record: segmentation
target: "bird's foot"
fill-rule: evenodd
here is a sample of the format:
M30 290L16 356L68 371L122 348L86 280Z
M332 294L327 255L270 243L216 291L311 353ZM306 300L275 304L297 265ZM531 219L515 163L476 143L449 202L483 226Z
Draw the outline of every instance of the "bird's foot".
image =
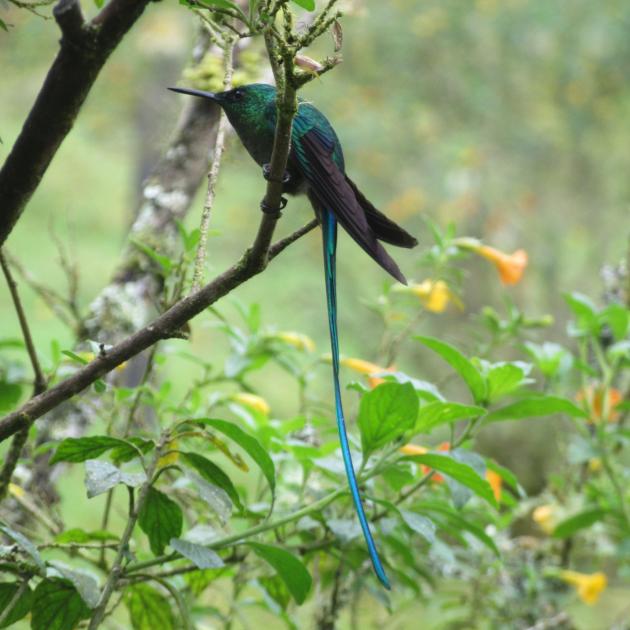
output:
M271 177L271 166L269 163L265 163L262 167L263 177L268 181L274 181L278 183L285 184L289 183L291 177L289 173L285 171L281 180L276 180Z
M266 214L275 215L278 219L282 214L282 210L286 207L287 203L287 199L284 197L280 197L280 203L278 207L272 207L267 203L265 198L260 204L261 211Z

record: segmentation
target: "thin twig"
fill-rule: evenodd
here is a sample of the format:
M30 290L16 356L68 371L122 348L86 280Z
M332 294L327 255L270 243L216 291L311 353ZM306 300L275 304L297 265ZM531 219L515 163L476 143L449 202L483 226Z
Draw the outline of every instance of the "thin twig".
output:
M12 275L2 250L0 248L0 266L6 280L17 316L34 374L34 388L33 395L38 395L46 390L47 383L39 362L26 316L19 295L17 285ZM0 473L0 502L4 499L8 491L9 484L24 446L27 440L31 423L27 423L15 434Z
M208 185L200 225L200 235L195 258L191 292L197 291L203 283L205 262L206 262L208 233L211 211L214 203L215 193L224 148L226 131L228 123L225 113L221 110L220 119L214 147L212 164L208 174ZM224 42L224 61L225 73L223 82L224 90L230 90L232 84L234 40L231 36L226 36Z
M17 285L12 275L8 264L2 250L0 250L0 265L7 283L14 306L17 315L24 340L30 361L33 369L34 377L34 396L46 390L46 379L40 365L27 320L19 295Z

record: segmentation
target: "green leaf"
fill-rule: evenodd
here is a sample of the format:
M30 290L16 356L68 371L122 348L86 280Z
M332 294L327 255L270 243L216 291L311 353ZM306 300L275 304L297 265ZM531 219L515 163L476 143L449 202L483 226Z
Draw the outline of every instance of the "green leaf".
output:
M28 585L14 605L10 613L0 625L0 628L6 628L17 622L29 613L33 604L33 592ZM20 587L20 583L15 582L9 583L0 583L0 611L5 611L14 598Z
M455 460L447 455L441 455L429 453L421 455L406 456L405 459L423 464L450 477L468 488L474 493L495 507L497 506L495 498L491 487L487 481L481 477L471 466Z
M314 11L316 7L315 2L315 0L292 0L294 3L306 10L310 12Z
M136 473L128 473L122 471L112 464L106 461L98 460L87 460L85 463L85 483L88 498L92 498L101 494L109 490L120 483L132 487L138 487L146 481L146 475L144 472Z
M7 24L3 21L5 20L0 19L0 28L5 31L8 32L9 32L9 30ZM0 143L2 143L2 141L0 138Z
M93 609L97 606L100 595L100 591L98 581L95 576L89 573L79 570L72 569L56 561L52 561L51 563L55 570L59 572L61 576L71 582L83 600L89 608Z
M436 502L425 502L417 506L418 508L431 513L442 515L452 526L461 531L466 531L476 538L495 553L498 558L500 553L495 543L485 532L482 528L472 523L464 518L457 512L450 507Z
M138 584L128 588L125 593L125 603L128 609L132 628L136 630L175 630L176 626L175 619L169 601L156 589L145 584Z
M214 551L204 546L177 538L170 539L169 545L176 551L189 560L200 569L214 569L223 567L224 563L220 556Z
M113 449L110 455L113 462L118 465L132 460L137 457L140 457L140 454L146 454L154 448L155 444L153 440L144 439L139 437L132 437L122 441L123 443Z
M247 543L255 553L273 567L285 583L290 593L298 604L302 604L305 600L311 587L312 579L304 564L297 558L286 550L278 547L256 543Z
M22 394L22 388L19 384L0 381L0 412L13 409L16 406L20 399Z
M101 379L96 379L98 380L94 381L93 385L95 392L100 394L105 392L107 390L107 386L105 382Z
M5 525L0 525L0 529L4 534L15 542L22 550L28 554L38 567L41 570L45 571L45 564L36 547L32 542L19 532L16 531Z
M155 556L161 555L172 538L178 538L182 532L183 522L183 514L180 506L163 493L151 487L148 492L146 500L139 515L138 523L149 539L151 549Z
M68 350L62 350L61 353L66 356L70 358L74 361L82 365L88 365L89 361L88 360L73 352Z
M163 271L164 275L168 275L171 271L173 267L172 261L166 256L160 254L149 246L133 238L129 240L148 257L159 265Z
M627 308L620 304L612 303L602 310L599 314L599 321L608 325L613 333L615 340L619 341L624 339L627 335L630 324L630 312Z
M218 466L203 456L193 452L182 452L181 454L184 461L194 468L206 481L217 486L225 491L235 505L243 509L238 493L231 480L225 472Z
M238 9L237 5L229 0L199 0L200 3L206 6L211 7L217 7L225 9L239 10Z
M399 512L405 525L415 532L421 535L428 543L432 544L435 540L435 533L436 527L434 523L427 517L408 510L399 509Z
M68 579L46 579L39 583L33 594L35 604L32 609L31 626L32 630L73 630L80 621L89 617L92 613L73 585Z
M569 333L573 336L579 336L587 334L597 334L599 330L599 324L597 314L597 308L588 297L576 292L569 294L565 294L564 297L567 304L575 317L575 322L573 322Z
M526 370L521 366L515 363L498 363L490 366L486 375L487 391L487 398L488 402L493 402L506 395L511 393L519 387L525 382ZM522 364L527 367L528 372L532 365L526 364Z
M408 430L413 428L417 420L419 403L414 387L409 383L404 384L394 383L382 383L373 390L365 394L361 399L358 417L358 423L361 434L363 452L365 457L375 450L396 439Z
M421 336L416 336L413 338L419 341L438 354L459 374L466 383L476 403L482 403L486 397L486 383L477 369L461 352L452 346L440 340L434 338Z
M587 510L574 515L562 521L556 525L552 534L554 538L566 538L572 536L576 531L587 528L604 518L608 514L608 510L596 508L595 509Z
M261 470L268 482L272 492L275 496L275 470L273 462L267 452L254 437L249 435L236 425L230 422L218 419L212 419L205 418L191 420L189 421L209 426L230 438L246 451L250 457L254 460Z
M73 528L63 532L55 537L55 542L62 543L80 543L113 541L118 540L117 536L109 532L102 530L97 530L88 532L80 528Z
M115 448L134 448L124 440L119 439L107 436L92 436L94 437L72 438L65 438L59 445L55 453L50 460L50 464L64 461L65 462L77 463L96 458L108 450Z
M274 602L280 606L282 610L286 610L291 600L291 595L283 580L276 574L276 575L258 578L258 581L265 591Z
M586 413L569 400L562 398L551 396L542 396L538 397L526 398L491 412L484 419L484 424L493 422L537 417L561 413L574 417L587 417Z
M458 403L442 402L439 401L430 403L421 407L419 413L418 419L414 431L420 433L429 433L436 427L440 425L481 416L485 414L486 410L482 407L462 405Z

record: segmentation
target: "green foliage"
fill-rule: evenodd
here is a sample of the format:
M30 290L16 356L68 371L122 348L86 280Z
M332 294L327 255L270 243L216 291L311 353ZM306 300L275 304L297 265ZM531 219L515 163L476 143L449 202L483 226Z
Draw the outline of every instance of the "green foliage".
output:
M236 424L218 419L196 419L192 422L208 426L225 435L240 446L256 463L260 468L268 483L272 493L274 493L276 481L274 464L271 458L256 439L246 433L239 427Z
M555 85L574 73L588 73L591 82L621 94L615 74L624 63L598 35L566 68L559 59L552 72L523 77L513 55L518 47L534 59L554 55L551 34L585 18L558 16L531 3L411 3L369 3L361 37L345 37L351 57L367 59L355 78L347 76L334 97L316 94L353 122L345 125L349 160L360 165L381 202L406 184L414 194L392 200L387 209L396 219L426 203L459 220L444 227L428 220L420 253L405 268L447 285L449 305L464 301L468 311L440 312L413 282L407 289L385 286L378 296L350 251L339 275L357 273L356 282L344 282L344 300L370 299L369 308L352 312L363 359L378 370L361 372L344 396L351 444L363 457L358 473L371 526L395 587L389 599L377 590L346 485L334 424L328 364L304 333L283 331L282 323L306 321L321 296L311 288L300 257L244 289L245 305L220 303L193 322L193 344L182 339L161 341L140 385L115 373L93 383L98 398L87 397L90 436L40 444L32 454L59 466L64 501L58 511L19 485L25 482L16 474L3 519L24 508L35 516L39 527L3 526L0 566L12 569L0 586L0 611L19 589L16 573L30 584L4 623L10 624L31 612L32 628L73 628L89 616L120 554L119 579L111 605L112 623L145 629L257 621L262 608L287 627L329 627L344 606L352 610L354 624L367 627L387 607L394 625L414 628L421 617L428 628L531 628L563 613L579 626L585 609L556 580L561 567L589 573L604 567L618 585L627 587L629 567L628 458L628 385L630 312L615 293L601 303L583 294L569 293L559 308L555 294L546 296L554 315L533 315L517 305L544 303L530 279L523 292L485 281L469 251L458 245L457 230L495 225L497 234L531 238L533 274L563 277L565 286L582 286L579 264L559 266L561 239L535 228L547 203L573 203L564 195L588 196L577 181L552 200L531 200L522 173L556 177L540 158L551 144L589 173L611 142L575 142L590 125L591 104L557 106L567 95ZM159 242L134 241L136 255L165 285L161 310L186 294L187 273L199 239L199 229L176 225L179 253L165 255ZM22 341L0 340L0 411L12 410L29 392L28 360ZM47 376L53 385L89 362L88 355L67 350L67 337L43 342ZM505 123L498 132L502 142L480 140L458 126L461 120L483 121L495 97ZM506 64L504 94L492 94L477 64L480 56ZM211 264L218 265L222 248L233 258L240 214L228 211L217 217L227 228ZM550 470L527 451L522 432L558 444ZM221 10L242 11L229 0L203 0L213 29L225 24ZM382 161L374 152L359 153L369 136L379 148L394 143L399 160ZM269 19L252 0L243 26L254 29ZM508 160L500 149L523 143L530 147L523 163ZM214 60L196 78L221 83L220 61ZM252 205L241 196L245 174L238 170L238 186L228 184L231 202ZM405 97L408 84L425 91L433 106ZM407 157L420 146L431 148L421 170ZM530 469L544 469L539 486L525 482L522 461ZM604 25L604 6L575 8ZM374 62L385 51L396 72L386 74ZM414 58L446 60L419 73ZM579 240L559 207L563 237ZM443 65L449 65L448 108L444 106ZM453 63L458 46L466 50L465 70ZM353 330L344 325L343 347L350 354ZM552 93L546 100L528 90L533 84ZM272 302L291 313L269 317ZM24 449L21 468L34 464L29 449ZM87 496L76 487L84 467ZM350 363L341 372L344 385L352 380ZM626 182L609 183L623 199ZM254 51L248 73L258 67L261 57ZM29 439L46 440L36 424ZM295 2L311 12L314 1ZM426 190L416 191L420 171ZM369 101L379 101L376 120ZM521 114L536 108L535 121ZM93 243L85 233L78 247Z
M68 579L43 579L34 590L33 599L36 604L32 607L31 630L73 630L81 620L90 617L90 611L73 585Z
M281 548L269 545L265 545L258 543L249 543L249 545L257 555L267 562L270 566L274 568L278 575L284 582L287 588L297 603L300 604L304 602L311 588L312 582L312 578L303 564L292 554Z
M128 589L125 596L125 603L129 611L130 620L134 630L153 630L156 628L164 628L164 630L173 630L177 627L175 623L175 618L168 600L161 592L154 588L145 584L138 584Z
M172 538L178 538L182 532L183 522L183 513L178 504L163 493L151 487L139 515L138 522L140 527L149 538L151 550L155 555L161 555Z
M417 394L411 384L383 383L372 391L363 395L357 420L361 434L364 457L368 457L372 452L398 439L407 431L414 427L418 413L419 402Z
M14 601L20 589L20 584L15 582L8 583L0 583L0 611L5 611L8 607L10 603L15 602L11 611L4 621L0 624L0 628L8 627L21 619L29 613L33 606L33 593L28 584L16 601Z

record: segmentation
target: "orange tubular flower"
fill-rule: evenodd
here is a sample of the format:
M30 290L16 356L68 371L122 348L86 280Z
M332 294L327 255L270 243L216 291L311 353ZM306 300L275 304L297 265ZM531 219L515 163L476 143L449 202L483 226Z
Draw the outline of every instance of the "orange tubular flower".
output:
M513 285L519 282L523 274L528 262L528 256L526 251L522 249L516 250L513 254L509 255L489 246L481 245L475 252L494 263L500 275L501 281L506 285Z
M606 419L610 422L616 422L619 418L619 412L614 409L623 401L623 396L621 392L614 388L608 388L607 391L604 387L591 385L577 392L576 399L579 402L585 401L591 414L589 421L596 424Z
M486 471L486 479L490 485L492 489L495 498L498 503L501 499L502 487L502 478L499 474L492 470L488 469Z
M589 605L594 605L598 600L601 594L605 589L607 585L607 578L605 574L601 572L597 572L592 574L585 574L574 571L564 570L560 572L558 577L565 582L575 587L579 598L585 603Z
M472 251L481 256L494 263L499 272L501 281L506 285L512 285L517 284L520 280L528 263L528 256L526 251L522 249L517 250L511 254L507 254L497 249L490 246L484 245L475 239L469 238L458 238L453 241L453 244L462 249Z

